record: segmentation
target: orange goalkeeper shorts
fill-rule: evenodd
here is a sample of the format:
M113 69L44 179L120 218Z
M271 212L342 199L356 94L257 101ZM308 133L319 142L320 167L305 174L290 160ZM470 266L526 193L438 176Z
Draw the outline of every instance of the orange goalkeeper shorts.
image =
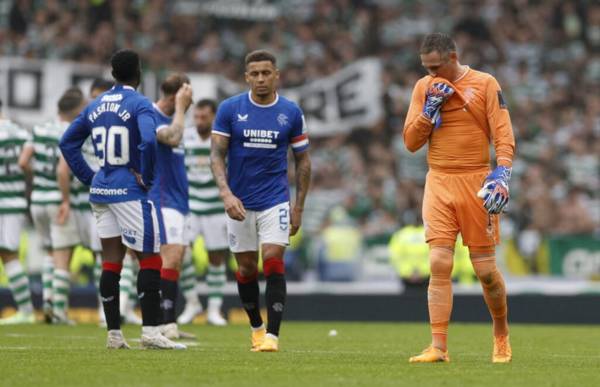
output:
M462 173L446 173L430 170L427 175L424 193L423 208L423 217L425 228L426 242L439 238L455 240L460 231L465 246L491 246L499 243L499 215L489 215L483 206L483 200L477 197L477 193L489 171Z

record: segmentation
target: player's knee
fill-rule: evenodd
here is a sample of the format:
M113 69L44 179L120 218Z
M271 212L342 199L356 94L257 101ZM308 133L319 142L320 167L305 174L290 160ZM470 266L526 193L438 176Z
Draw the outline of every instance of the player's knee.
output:
M183 259L183 255L185 251L185 247L180 245L163 245L160 252L163 264L162 267L168 269L176 270L180 270Z
M485 285L491 285L494 281L494 276L495 268L493 269L489 268L485 267L487 268L477 268L476 267L475 272L481 283Z
M430 262L430 270L432 275L436 275L441 276L441 275L448 276L451 274L453 268L453 264L452 260L448 260L446 259L442 260L438 259L431 259Z
M450 276L453 266L453 249L448 246L433 246L430 251L430 270L432 275L445 276Z
M266 243L261 246L262 252L262 256L267 258L272 257L283 257L283 256L285 252L285 247L280 245L272 244L268 244Z
M18 258L18 253L16 252L8 251L4 250L0 250L0 258L4 264L5 264L11 261L19 259Z
M208 252L209 262L212 265L220 265L226 262L228 254L229 251L225 249L226 250L218 250L210 251Z
M163 261L162 268L165 269L180 271L181 269L181 260L176 258L172 257L163 256L162 259Z
M53 250L52 255L55 267L61 269L69 270L68 269L69 266L72 250L71 248L65 248L63 249L59 249Z
M247 259L243 259L245 260L238 260L238 270L242 277L250 277L254 276L257 272L258 271L258 267L257 263L253 260Z
M475 273L478 278L483 285L490 285L494 282L495 278L495 274L497 270L496 264L494 259L473 259L472 262Z
M271 257L264 260L263 269L265 277L269 277L274 274L278 274L283 275L285 274L285 265L283 259L278 257Z

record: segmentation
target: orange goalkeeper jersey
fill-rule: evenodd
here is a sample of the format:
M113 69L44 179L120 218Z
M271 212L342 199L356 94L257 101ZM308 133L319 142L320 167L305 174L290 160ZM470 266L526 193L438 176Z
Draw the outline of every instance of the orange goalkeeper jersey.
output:
M428 162L430 169L453 173L457 173L483 170L490 167L490 142L495 146L497 164L511 166L515 143L509 114L499 85L495 78L489 74L468 68L464 75L453 83L441 78L435 78L428 75L422 78L416 83L404 127L404 139L406 147L413 153L429 141ZM455 92L442 106L442 125L437 129L433 129L433 125L422 113L427 90L433 82L444 82L454 88Z

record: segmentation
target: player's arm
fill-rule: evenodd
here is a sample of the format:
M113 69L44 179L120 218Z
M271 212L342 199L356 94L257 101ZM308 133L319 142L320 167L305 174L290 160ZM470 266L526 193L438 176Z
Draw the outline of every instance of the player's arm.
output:
M31 174L31 166L30 162L34 154L34 145L29 141L25 143L19 156L18 163L19 167L28 175Z
M25 197L28 199L30 198L32 187L33 172L30 161L34 154L34 148L32 142L32 135L28 132L24 132L24 141L22 146L19 152L19 157L17 161L18 165L24 173L25 177L26 187Z
M229 103L225 100L218 108L213 124L211 142L211 150L210 154L211 170L216 183L219 189L220 196L223 201L225 209L229 217L236 220L241 221L245 219L246 211L241 200L234 195L228 184L226 172L226 160L229 149L231 132L231 119L233 112L231 111Z
M213 134L211 141L211 150L210 154L211 164L211 169L216 183L219 189L220 196L224 203L225 210L230 218L240 221L245 220L246 211L242 203L232 192L227 182L226 169L226 159L229 147L229 137L218 134Z
M433 127L431 120L426 117L423 112L426 96L426 86L424 80L420 80L414 87L408 112L405 121L403 135L405 146L411 152L415 152L426 144L432 131Z
M511 167L514 154L515 142L511 121L507 106L504 100L500 86L494 78L490 78L487 85L486 92L486 109L487 119L493 141L493 145L495 149L497 165L502 165L507 167Z
M290 221L291 225L290 230L290 235L295 235L298 231L301 225L303 210L306 197L309 189L311 177L311 162L308 151L309 143L307 126L302 112L298 107L298 113L292 127L290 143L294 154L295 164L295 175L296 195L295 202L292 209Z
M91 185L92 180L95 173L85 160L81 150L83 144L90 134L90 130L86 122L86 110L85 108L74 121L69 126L63 135L59 143L59 148L68 166L76 177L85 185Z
M57 169L57 180L58 184L61 194L62 201L59 207L57 216L57 220L58 224L64 224L68 218L70 213L70 170L66 161L64 157L61 155L58 162Z
M509 199L509 181L511 177L512 167L512 162L514 154L515 142L510 118L506 104L503 97L501 89L497 81L492 76L488 82L486 88L486 111L487 119L496 155L496 160L497 166L485 179L482 189L478 192L478 196L483 199L483 205L490 214L498 214L502 212L508 203Z
M311 161L309 156L309 152L307 150L300 152L294 152L295 164L296 193L296 197L291 216L291 224L290 235L295 235L300 227L305 200L309 189L311 177Z
M178 147L183 136L185 120L185 114L192 101L192 88L188 83L184 83L177 92L175 98L175 111L172 123L168 126L159 127L157 130L157 140L161 143L173 147Z
M152 106L148 100L144 100L138 108L137 113L137 122L141 139L138 149L140 152L140 171L136 171L132 170L139 184L145 189L149 189L153 182L157 147L156 130L155 132L156 124L155 115Z

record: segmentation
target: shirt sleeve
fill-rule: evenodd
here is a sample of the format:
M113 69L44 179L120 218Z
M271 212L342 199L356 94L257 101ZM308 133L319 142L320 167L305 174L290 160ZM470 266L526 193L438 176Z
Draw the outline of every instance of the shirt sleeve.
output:
M67 163L75 176L85 185L91 185L92 179L94 175L94 171L85 160L82 153L82 146L85 141L90 135L90 129L86 122L87 109L84 109L69 126L59 141L59 148Z
M500 86L495 78L490 77L486 90L486 111L487 119L490 130L495 151L498 165L511 166L514 154L515 141L510 116Z
M162 122L161 124L160 114L153 108L154 115L156 122L156 128L155 130L157 134L160 130L162 130L168 128L170 125L166 123Z
M301 109L298 106L296 116L292 124L292 128L290 134L290 142L292 149L295 153L299 153L307 150L309 146L308 131L304 115Z
M215 119L213 122L212 133L228 137L232 136L231 135L231 105L228 101L224 101L219 105Z
M155 114L151 105L148 100L143 100L138 107L137 114L137 122L141 139L138 149L141 157L140 162L140 173L142 176L143 182L148 186L152 185L153 179L157 148L156 134L157 122L156 124Z
M18 132L18 136L22 146L28 145L32 146L33 144L33 137L31 132L25 128L19 127Z
M24 147L27 146L33 147L33 138L35 129L35 125L31 130L32 131L28 131L24 129L28 135L24 136L25 141L23 145Z
M425 100L426 85L423 79L420 79L416 84L413 91L409 108L405 121L403 135L405 145L408 150L412 152L419 150L422 146L426 144L432 131L433 125L422 113Z

